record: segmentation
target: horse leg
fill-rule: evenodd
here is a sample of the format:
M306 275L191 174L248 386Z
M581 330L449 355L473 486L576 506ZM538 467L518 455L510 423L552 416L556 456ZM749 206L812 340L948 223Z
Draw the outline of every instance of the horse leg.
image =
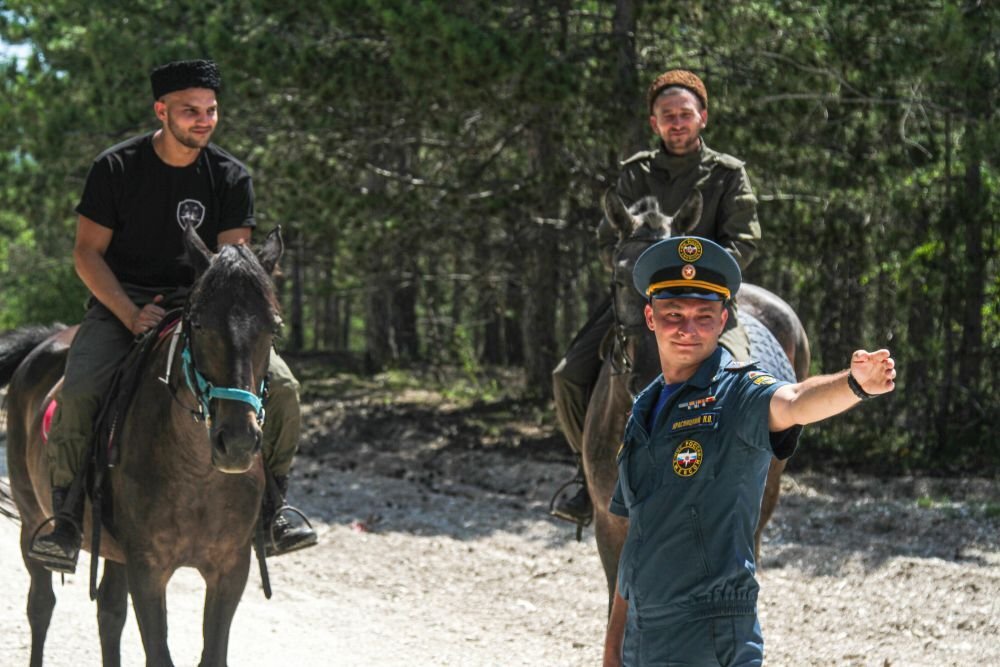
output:
M755 532L755 558L759 568L762 536L764 528L770 520L777 505L780 493L780 479L788 459L782 460L772 457L768 470L764 492L762 499L760 516L757 528Z
M27 604L27 614L32 637L32 643L30 661L30 667L42 667L44 646L56 599L52 588L52 573L37 562L27 557L31 537L30 532L22 527L22 549L23 559L30 576L30 585Z
M248 545L238 548L238 556L224 569L201 570L206 583L206 594L203 623L203 634L204 644L200 667L225 667L227 663L228 643L232 620L247 582L250 562L250 549Z
M147 667L173 667L167 642L166 587L170 573L150 566L130 557L126 567L128 591L131 595L143 645L145 650Z
M627 521L605 510L599 510L595 513L594 528L599 555L606 575L609 595L608 613L610 614L611 606L616 588L619 560L627 532Z
M103 576L98 590L97 603L99 632L101 641L103 663L104 667L119 667L121 663L120 656L120 639L127 616L128 581L125 566L109 560L105 560Z

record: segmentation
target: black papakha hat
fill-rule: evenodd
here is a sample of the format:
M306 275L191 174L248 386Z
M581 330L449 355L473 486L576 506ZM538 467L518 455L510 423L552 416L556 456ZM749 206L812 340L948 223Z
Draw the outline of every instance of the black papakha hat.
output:
M189 60L171 62L156 68L152 71L150 77L154 99L158 100L169 93L190 88L204 88L214 90L217 94L221 88L221 78L216 64L210 60Z

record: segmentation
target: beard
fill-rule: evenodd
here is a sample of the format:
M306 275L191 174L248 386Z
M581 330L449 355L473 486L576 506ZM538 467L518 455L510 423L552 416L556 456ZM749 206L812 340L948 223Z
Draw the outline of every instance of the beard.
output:
M663 140L665 145L671 153L679 155L685 155L695 151L700 147L700 133L689 134L682 137L669 137Z
M197 134L185 130L177 125L172 118L168 114L167 123L168 129L172 135L178 142L187 147L193 149L201 149L208 145L214 132L214 128L209 132L202 134Z

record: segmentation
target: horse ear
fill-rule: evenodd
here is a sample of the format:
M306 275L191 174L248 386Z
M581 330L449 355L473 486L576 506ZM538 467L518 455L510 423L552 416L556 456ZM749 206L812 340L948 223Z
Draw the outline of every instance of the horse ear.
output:
M187 260L194 269L196 276L201 276L208 268L212 260L213 254L205 244L195 230L194 226L190 224L185 224L183 237Z
M617 230L620 238L626 237L630 235L635 227L634 219L628 211L622 201L613 188L609 188L604 194L602 198L602 208L606 218L611 225Z
M697 225L700 221L704 205L702 193L695 188L680 207L671 220L671 228L674 235L685 235L690 233Z
M259 261L268 274L273 275L284 250L284 246L279 225L274 228L266 237L264 243L257 253Z

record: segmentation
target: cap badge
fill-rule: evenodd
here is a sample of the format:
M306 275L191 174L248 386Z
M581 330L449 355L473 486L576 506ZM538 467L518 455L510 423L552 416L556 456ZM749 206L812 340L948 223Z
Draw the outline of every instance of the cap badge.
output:
M694 278L696 274L696 268L691 264L685 264L681 271L682 277L688 280L690 280Z
M681 241L678 247L679 256L683 261L691 263L696 261L702 256L703 252L702 244L696 239L692 238L688 238Z

